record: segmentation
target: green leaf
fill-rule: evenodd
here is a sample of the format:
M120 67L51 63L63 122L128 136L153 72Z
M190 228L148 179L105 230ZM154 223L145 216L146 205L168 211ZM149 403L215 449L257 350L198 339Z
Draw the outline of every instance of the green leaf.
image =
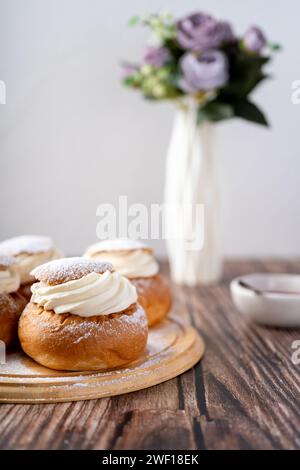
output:
M132 86L134 85L134 81L133 77L127 77L123 79L123 84L127 86Z
M281 44L277 43L269 43L268 45L271 50L275 52L282 50L282 48Z
M235 97L244 98L251 93L256 86L267 77L263 72L262 67L269 61L269 57L263 57L255 55L252 55L242 52L237 55L233 55L229 56L230 77L230 81L223 89L221 93L222 95L222 99L228 101L228 97Z
M248 100L244 99L240 99L229 102L224 102L220 101L220 96L216 100L209 102L204 108L199 108L198 113L198 120L197 118L198 125L208 121L212 122L216 122L228 119L235 117L238 117L261 125L268 126L268 123L266 118L262 111L253 103Z
M234 112L235 116L242 118L255 123L267 126L269 126L268 122L265 116L261 110L253 103L247 100L238 100L234 105Z
M132 27L136 26L139 22L140 21L140 17L139 16L135 16L131 18L128 23L129 26Z
M198 113L198 123L200 124L207 121L216 122L234 117L234 109L232 105L228 103L224 103L216 101L212 101L202 108L199 108Z

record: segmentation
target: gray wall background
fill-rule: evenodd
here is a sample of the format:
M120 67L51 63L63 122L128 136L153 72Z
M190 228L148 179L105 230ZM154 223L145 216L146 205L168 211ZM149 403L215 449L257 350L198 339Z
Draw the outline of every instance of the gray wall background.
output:
M140 57L147 38L147 31L141 28L129 29L126 21L136 13L168 8L178 15L199 9L210 12L233 23L240 34L252 23L263 26L269 37L283 44L284 48L270 68L275 78L256 91L255 100L264 108L272 123L270 131L238 121L221 124L217 132L217 150L223 173L225 226L224 231L224 253L228 255L300 255L299 185L300 181L299 129L300 106L291 104L291 82L300 78L299 30L300 2L293 0L282 2L254 0L247 3L234 0L185 1L141 0L0 0L0 78L7 83L7 105L0 105L0 176L1 206L0 239L23 233L49 233L68 254L80 252L96 237L96 207L102 202L116 202L118 195L128 195L129 202L156 203L162 202L165 156L171 128L173 109L171 105L145 103L139 95L123 88L120 83L118 63L124 58L136 60ZM163 255L164 243L159 242L154 245Z

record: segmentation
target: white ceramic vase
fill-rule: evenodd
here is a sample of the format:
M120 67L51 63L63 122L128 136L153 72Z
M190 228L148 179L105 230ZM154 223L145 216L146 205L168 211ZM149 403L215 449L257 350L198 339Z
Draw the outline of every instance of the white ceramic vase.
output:
M219 182L218 165L216 161L214 147L215 131L214 124L209 123L197 124L197 108L193 103L177 109L167 156L165 191L165 200L166 208L173 206L185 208L191 206L203 208L203 220L196 222L195 213L185 210L184 220L180 211L168 211L165 218L166 240L172 278L176 283L192 286L216 282L221 274L221 234ZM193 238L196 232L204 242L192 248L186 241ZM183 228L184 237L177 238L176 233Z

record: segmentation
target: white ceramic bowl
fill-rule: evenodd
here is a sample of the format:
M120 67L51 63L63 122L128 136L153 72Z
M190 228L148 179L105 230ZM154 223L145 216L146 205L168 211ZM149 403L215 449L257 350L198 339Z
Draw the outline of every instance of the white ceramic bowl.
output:
M246 317L252 321L271 326L290 327L300 327L300 275L288 274L256 273L239 277L233 280L230 285L232 298L238 310ZM250 286L254 288L264 292L262 294L241 285L240 280Z

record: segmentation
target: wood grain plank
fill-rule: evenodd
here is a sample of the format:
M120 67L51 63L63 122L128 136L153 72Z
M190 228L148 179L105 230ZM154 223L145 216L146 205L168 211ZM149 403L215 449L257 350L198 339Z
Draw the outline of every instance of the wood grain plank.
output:
M204 383L207 415L201 417L202 431L205 437L206 446L210 448L299 448L299 432L296 428L300 423L298 404L299 392L299 376L291 362L291 342L298 334L294 332L270 329L246 324L244 320L235 310L229 296L228 283L236 274L258 271L277 270L276 263L265 265L259 262L232 264L226 272L225 281L220 285L209 288L200 288L195 292L188 292L186 299L190 304L189 308L195 324L206 340L207 344L207 353L203 362ZM277 335L278 347L274 341ZM220 442L220 428L223 437Z
M133 412L123 428L122 432L116 440L115 449L121 450L133 448L147 450L151 449L166 450L187 450L196 449L190 422L184 410L173 411L167 410L163 411L157 410L137 410ZM136 432L137 429L141 431Z
M214 286L192 288L173 286L175 301L175 310L185 324L192 323L206 340L206 353L204 358L196 367L177 378L152 388L122 396L91 401L50 405L1 405L0 410L0 448L89 449L247 449L300 449L300 365L296 366L291 363L291 343L300 337L300 330L286 330L247 324L244 319L235 309L230 299L229 284L233 277L255 271L270 272L300 272L300 261L292 262L281 260L233 260L226 263L222 281ZM163 265L163 271L167 274L167 266Z

